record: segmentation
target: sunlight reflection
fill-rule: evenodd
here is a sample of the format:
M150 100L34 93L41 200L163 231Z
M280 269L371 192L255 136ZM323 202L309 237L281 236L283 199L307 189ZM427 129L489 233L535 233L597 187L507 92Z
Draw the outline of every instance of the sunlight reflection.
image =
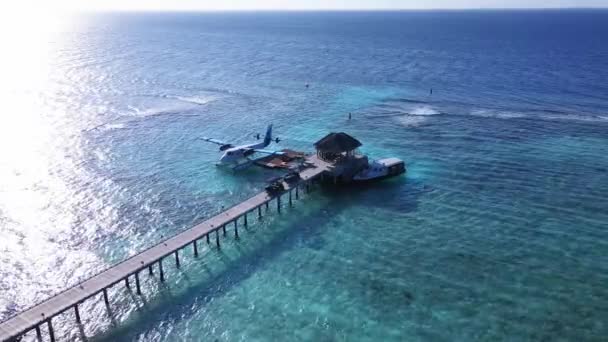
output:
M31 11L26 14L4 11L1 17L0 37L3 47L0 62L0 89L3 111L0 115L0 233L3 237L0 241L0 275L9 287L0 301L0 318L16 308L28 305L64 288L67 281L73 281L83 272L91 272L91 262L100 263L93 253L72 247L83 239L71 239L81 215L78 210L84 195L79 193L77 183L86 177L79 165L79 159L83 154L79 127L74 127L69 98L77 95L68 93L66 71L61 64L65 51L71 48L69 37L77 22L74 17L41 11Z

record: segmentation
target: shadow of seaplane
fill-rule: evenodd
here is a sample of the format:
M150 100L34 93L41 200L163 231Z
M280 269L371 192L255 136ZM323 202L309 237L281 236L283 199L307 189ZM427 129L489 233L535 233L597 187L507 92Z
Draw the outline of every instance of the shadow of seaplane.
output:
M269 155L282 155L283 152L263 149L266 147L273 141L272 136L272 124L268 126L263 142L237 146L213 138L201 137L202 140L216 144L220 146L219 150L224 152L218 163L216 165L230 168L234 171L240 170L249 167L256 160L251 158L254 154L259 153ZM273 140L277 143L281 140L278 137ZM260 139L260 133L255 136Z

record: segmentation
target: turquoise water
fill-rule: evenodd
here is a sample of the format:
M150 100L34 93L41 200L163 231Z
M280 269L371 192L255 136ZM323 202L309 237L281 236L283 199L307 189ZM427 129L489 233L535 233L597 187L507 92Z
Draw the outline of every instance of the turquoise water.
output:
M196 138L205 135L245 144L271 121L282 142L274 147L312 150L312 143L329 131L346 131L363 142L362 151L374 157L400 157L408 164L407 176L364 187L319 188L279 214L271 207L271 214L241 230L241 239L226 238L221 251L205 247L197 260L186 250L179 270L166 261L167 283L143 274L144 296L140 297L119 286L110 291L112 314L109 318L101 297L86 302L81 311L85 323L81 332L70 312L53 321L61 339L104 341L247 340L342 341L603 340L608 334L608 223L608 97L606 66L607 12L566 11L562 12L501 12L178 14L138 14L83 17L51 31L42 42L31 41L33 57L16 65L2 84L11 95L1 122L2 151L0 174L0 290L1 320L91 275L260 191L273 172L254 168L235 175L216 168L217 148ZM31 68L42 60L47 67Z

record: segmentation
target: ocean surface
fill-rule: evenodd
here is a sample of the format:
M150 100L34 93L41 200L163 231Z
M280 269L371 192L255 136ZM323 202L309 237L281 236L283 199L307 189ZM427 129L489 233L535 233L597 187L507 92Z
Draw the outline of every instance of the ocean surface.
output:
M19 24L5 36L0 81L0 321L16 313L260 191L275 172L255 168L234 174L217 168L218 148L197 138L205 136L247 144L271 122L282 141L269 147L312 150L312 143L330 131L344 131L363 141L361 151L375 158L397 157L407 161L408 175L365 187L319 188L290 209L254 222L238 241L226 238L221 252L205 247L196 261L187 249L179 270L167 263L167 283L143 274L144 297L137 296L118 285L110 291L111 318L100 297L87 301L80 310L85 326L78 328L71 311L53 320L60 340L138 341L606 341L608 321L608 10L543 11L167 13L89 14L57 19L40 16Z

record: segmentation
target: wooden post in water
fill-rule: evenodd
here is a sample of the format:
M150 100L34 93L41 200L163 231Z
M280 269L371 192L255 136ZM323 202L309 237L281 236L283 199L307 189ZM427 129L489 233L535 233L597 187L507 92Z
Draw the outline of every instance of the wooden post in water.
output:
M149 275L153 275L153 264L150 264L148 267Z
M226 225L225 223L222 227L223 235L225 237L227 233L226 230Z
M175 251L176 267L179 268L180 266L179 253L179 249Z
M129 276L128 276L126 277L125 278L125 284L128 289L130 289L130 287Z
M248 225L247 212L245 212L243 216L244 216L244 226L247 227Z
M261 205L257 207L258 211L258 218L262 218Z
M292 189L290 189L289 192L289 206L291 207L293 205L292 200Z
M219 229L217 229L215 230L216 236L216 244L217 248L220 248L219 232Z
M196 257L198 257L199 253L198 252L198 247L197 240L195 240L193 241L194 255Z
M38 324L35 328L36 332L37 340L40 342L42 341L42 336L41 332L40 327Z
M135 274L136 286L136 290L138 295L141 295L141 290L139 276L139 272L136 272Z
M103 291L104 302L108 309L109 309L109 304L110 306L107 292L107 289L104 288Z
M277 198L277 210L279 214L281 211L281 195L278 195Z
M53 329L52 322L52 318L49 318L47 321L47 323L49 331L50 340L51 342L55 342L54 330Z
M78 307L78 304L74 305L74 307L76 320L78 324L82 324L80 315Z
M237 239L239 238L238 231L237 221L236 219L233 221L234 223L235 238Z
M269 201L265 202L266 211L268 211L269 207Z
M295 197L297 201L299 198L299 184L296 184L295 193Z
M164 274L162 263L162 258L160 258L159 261L159 268L160 278L161 282L164 282L165 279Z
M210 239L209 234L206 234L206 241L209 245L210 242Z

